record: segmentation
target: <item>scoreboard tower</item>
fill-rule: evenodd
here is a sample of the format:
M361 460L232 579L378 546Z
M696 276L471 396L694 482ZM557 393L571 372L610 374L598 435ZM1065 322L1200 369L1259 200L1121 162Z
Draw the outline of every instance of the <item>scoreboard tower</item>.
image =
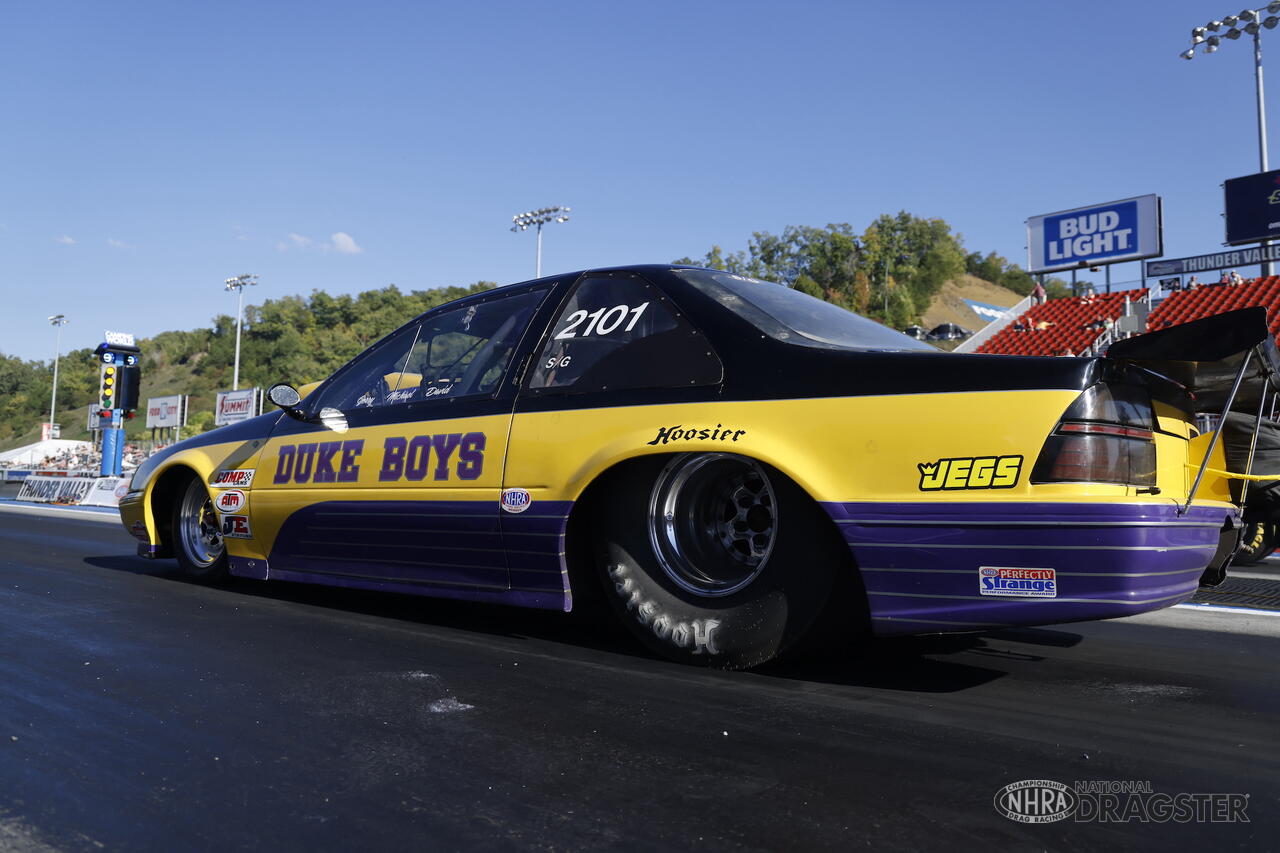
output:
M102 450L101 477L121 477L124 446L124 421L133 417L137 410L140 384L140 350L134 343L132 335L107 332L107 339L93 351L100 368L100 380L98 401L102 430Z

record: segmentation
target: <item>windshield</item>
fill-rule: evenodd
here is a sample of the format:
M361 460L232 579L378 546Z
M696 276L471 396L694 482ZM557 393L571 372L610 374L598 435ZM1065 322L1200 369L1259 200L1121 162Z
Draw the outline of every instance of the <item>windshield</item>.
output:
M870 350L909 350L939 352L936 348L843 308L781 285L719 271L686 269L673 271L676 275L750 322L764 333L778 340L805 345Z

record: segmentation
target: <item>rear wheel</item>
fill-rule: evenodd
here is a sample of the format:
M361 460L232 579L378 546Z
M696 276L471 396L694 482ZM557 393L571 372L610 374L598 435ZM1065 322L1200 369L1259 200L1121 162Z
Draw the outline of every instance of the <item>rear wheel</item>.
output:
M628 629L649 649L675 661L724 668L744 668L762 664L791 648L809 632L831 598L841 572L851 572L847 548L807 494L775 469L746 457L724 453L687 453L636 462L597 497L609 501L597 517L596 548L604 566L606 595ZM836 602L856 608L842 618L861 621L861 609L848 602Z
M1241 544L1232 560L1233 565L1249 565L1257 563L1269 556L1275 550L1280 534L1280 529L1275 522L1269 521L1246 522L1241 538Z
M208 582L220 580L227 575L227 558L221 531L221 524L208 491L199 479L193 477L182 491L173 512L174 553L183 572L193 579Z

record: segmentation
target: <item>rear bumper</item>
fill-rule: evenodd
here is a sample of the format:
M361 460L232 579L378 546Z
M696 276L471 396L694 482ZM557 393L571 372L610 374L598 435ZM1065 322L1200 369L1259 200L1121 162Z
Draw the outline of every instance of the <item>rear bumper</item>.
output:
M1119 617L1167 607L1192 597L1203 573L1233 544L1240 523L1238 510L1228 504L1197 505L1180 517L1174 504L1026 503L876 504L869 503L824 503L852 551L867 592L873 632L881 636L978 630L992 627L1034 625ZM984 588L982 569L1038 570L1032 576L1052 578L1053 587L1026 594Z

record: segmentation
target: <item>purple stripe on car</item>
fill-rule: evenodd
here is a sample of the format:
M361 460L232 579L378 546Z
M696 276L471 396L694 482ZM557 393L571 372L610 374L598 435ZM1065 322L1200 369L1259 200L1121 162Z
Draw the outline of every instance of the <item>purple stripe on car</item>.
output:
M496 501L337 501L315 504L293 512L281 527L269 556L269 577L339 585L511 603L568 610L572 605L564 554L564 537L572 502L538 502L526 512L517 515L503 512Z
M850 547L867 592L873 630L879 635L972 630L993 625L1040 624L1115 617L1161 608L1189 598L1196 590L1200 576L1216 552L1222 530L1236 517L1233 508L1194 507L1182 517L1172 502L1165 504L980 503L912 504L823 503ZM984 567L991 573L1052 579L1053 589L1046 591L1044 581L997 581L994 590L981 579ZM1021 570L1053 570L1029 574Z

